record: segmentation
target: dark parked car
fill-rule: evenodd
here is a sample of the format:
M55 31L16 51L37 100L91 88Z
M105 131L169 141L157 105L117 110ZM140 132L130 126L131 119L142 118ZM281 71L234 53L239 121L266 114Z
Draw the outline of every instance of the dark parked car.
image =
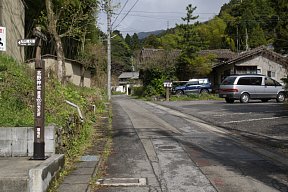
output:
M258 99L262 101L262 102L266 102L271 99L276 99L277 102L283 102L285 99L285 91L283 87L280 83L273 79L269 77L262 75L258 75L234 75L226 77L223 81L220 86L219 93L219 97L224 98L227 103L232 103L236 100L240 100L241 103L248 103L250 99Z
M211 84L208 79L190 79L188 82L181 86L177 86L172 89L173 93L177 95L189 94L196 93L208 93L212 92L212 89Z

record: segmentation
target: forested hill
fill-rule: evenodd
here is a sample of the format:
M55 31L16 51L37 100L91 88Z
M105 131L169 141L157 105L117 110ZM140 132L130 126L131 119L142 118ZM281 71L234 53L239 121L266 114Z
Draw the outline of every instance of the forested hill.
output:
M249 38L248 42L251 47L257 46L261 44L273 44L276 51L284 53L288 53L288 1L286 0L231 0L230 3L224 5L221 9L220 14L220 18L224 20L227 26L226 31L228 35L234 39L236 39L237 35L237 28L238 30L238 35L240 43L242 47L246 37L246 29Z
M204 23L194 23L197 33L196 33L200 39L201 48L206 49L219 49L228 48L235 51L240 51L257 47L263 45L273 45L276 51L283 54L288 54L288 4L287 0L232 0L228 3L223 5L218 15L212 19ZM168 31L157 36L151 35L144 40L143 46L146 47L176 49L182 48L178 43L181 38L181 26L176 26L176 27Z

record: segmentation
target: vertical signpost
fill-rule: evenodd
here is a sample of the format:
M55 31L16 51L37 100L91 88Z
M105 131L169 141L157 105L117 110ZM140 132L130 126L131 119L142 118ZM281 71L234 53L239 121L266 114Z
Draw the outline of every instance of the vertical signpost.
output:
M45 65L44 61L41 60L41 51L42 41L47 41L47 37L40 31L41 29L38 28L34 29L33 34L36 38L35 45L36 49L35 58L35 107L34 134L34 148L32 160L42 160L46 159L45 154L44 130L45 118L44 112L45 90Z
M167 80L165 81L164 82L164 87L166 90L166 101L169 101L169 98L170 88L172 88L172 82Z

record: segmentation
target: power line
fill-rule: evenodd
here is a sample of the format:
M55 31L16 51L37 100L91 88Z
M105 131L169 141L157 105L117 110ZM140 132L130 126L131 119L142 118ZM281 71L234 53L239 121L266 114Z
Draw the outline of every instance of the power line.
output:
M114 29L118 27L127 16L136 5L139 1L140 0L137 0L133 5L122 19L118 24L115 28L114 26Z
M112 27L114 24L117 20L120 15L125 7L129 1L130 0L126 0L125 4L124 5L120 11L116 18L112 23Z

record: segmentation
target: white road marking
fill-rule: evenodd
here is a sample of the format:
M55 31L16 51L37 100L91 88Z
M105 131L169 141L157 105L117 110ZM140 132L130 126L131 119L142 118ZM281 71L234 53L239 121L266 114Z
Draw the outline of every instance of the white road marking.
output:
M224 122L224 124L236 123L247 122L257 121L264 120L272 120L282 118L287 118L288 116L282 116L280 117L274 117L264 118L252 119L240 120L236 121L232 121Z

